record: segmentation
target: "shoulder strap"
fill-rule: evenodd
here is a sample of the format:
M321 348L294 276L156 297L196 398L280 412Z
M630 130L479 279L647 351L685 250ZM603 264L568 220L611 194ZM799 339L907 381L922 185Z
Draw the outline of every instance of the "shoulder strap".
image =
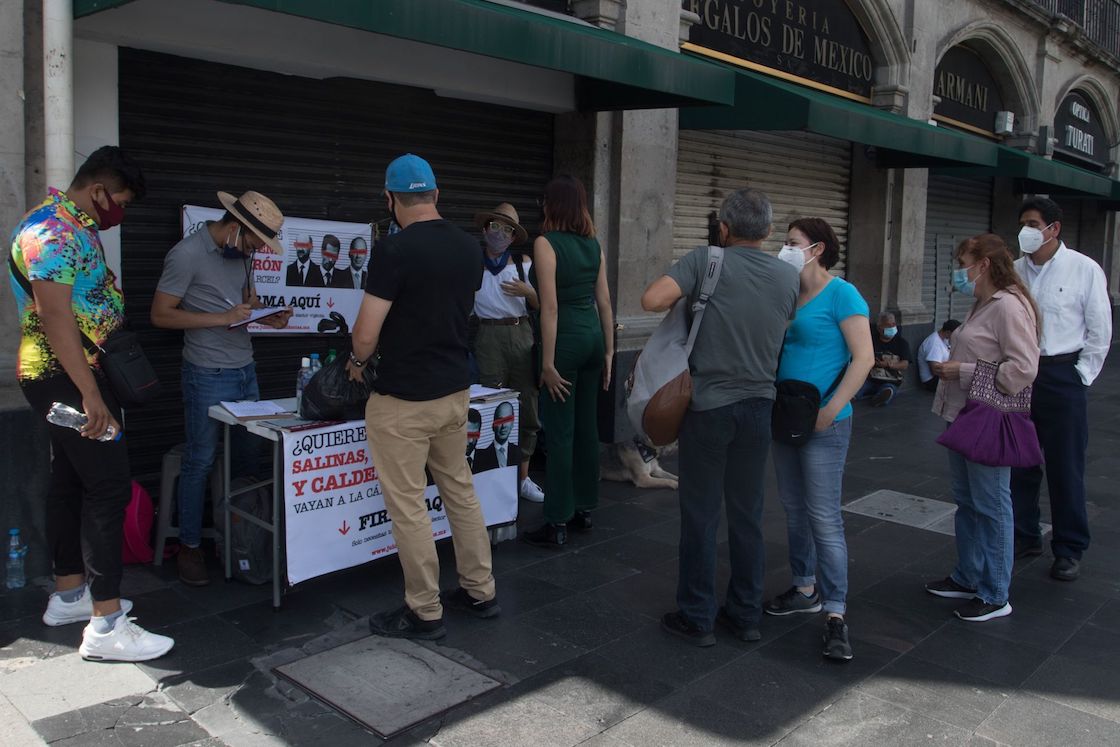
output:
M842 368L835 379L829 387L826 392L823 393L821 398L822 400L826 399L834 392L841 382L847 371L851 362L851 358Z
M518 277L521 282L525 282L526 278L523 266L523 254L520 252L513 252L513 257Z
M13 256L9 254L8 261L9 267L12 274L21 288L34 301L34 295L32 287L28 279L19 269L14 260ZM80 330L83 347L90 353L95 355L101 350L85 333Z
M692 306L693 315L686 347L686 354L691 353L707 303L715 289L721 273L723 258L723 248L713 245L707 247L707 262L697 301Z

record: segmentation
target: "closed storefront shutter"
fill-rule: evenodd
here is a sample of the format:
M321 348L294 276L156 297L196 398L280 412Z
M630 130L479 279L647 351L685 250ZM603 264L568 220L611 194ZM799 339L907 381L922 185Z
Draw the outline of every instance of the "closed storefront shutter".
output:
M932 174L929 178L926 226L925 251L923 261L923 304L935 313L935 328L940 328L946 319L953 318L963 321L975 300L953 290L951 274L957 265L954 256L956 248L962 240L991 231L993 181L989 179L971 179Z
M1060 202L1063 214L1062 227L1060 238L1067 246L1089 255L1093 254L1092 248L1082 247L1081 232L1083 205L1081 200L1066 200L1064 205Z
M134 474L158 472L161 455L184 438L180 393L181 333L152 328L147 317L166 253L181 238L180 209L184 203L218 207L215 192L257 190L274 199L287 216L367 223L388 218L383 191L384 169L392 158L410 151L431 161L440 189L441 215L474 234L473 214L507 201L517 208L530 235L538 229L536 199L552 172L554 117L550 114L439 97L429 90L342 78L315 80L130 49L120 49L120 144L145 168L149 196L129 208L122 235L122 273L128 316L164 383L163 396L156 404L129 413L127 426ZM293 336L254 338L255 357L263 398L292 396L301 355L348 350L349 337Z
M840 260L832 271L842 277L846 269L850 182L851 146L849 142L803 133L776 133L757 131L718 131L682 130L680 134L677 183L674 216L674 255L679 258L695 247L707 243L709 216L718 210L724 198L733 190L747 187L763 190L772 201L774 216L774 233L764 247L775 252L784 244L787 225L796 218L819 217L829 222L837 234L842 248Z

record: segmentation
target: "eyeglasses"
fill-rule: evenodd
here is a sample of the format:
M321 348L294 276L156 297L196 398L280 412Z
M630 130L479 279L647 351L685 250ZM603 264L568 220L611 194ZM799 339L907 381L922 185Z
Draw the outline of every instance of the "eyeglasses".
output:
M487 224L487 229L494 232L500 232L508 237L512 237L516 231L512 226L493 220Z

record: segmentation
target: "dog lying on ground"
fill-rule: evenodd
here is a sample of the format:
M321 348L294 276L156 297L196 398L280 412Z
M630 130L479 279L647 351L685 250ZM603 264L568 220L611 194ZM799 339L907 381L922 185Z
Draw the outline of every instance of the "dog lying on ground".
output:
M677 476L662 469L658 461L658 456L668 456L676 452L676 443L655 449L633 440L604 445L601 450L601 479L624 482L631 482L639 488L666 488L675 490L678 486Z

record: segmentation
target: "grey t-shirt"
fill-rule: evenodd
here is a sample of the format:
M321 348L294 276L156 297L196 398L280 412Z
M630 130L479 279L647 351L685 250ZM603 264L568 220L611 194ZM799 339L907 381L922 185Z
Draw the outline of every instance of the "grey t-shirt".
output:
M157 290L182 299L179 307L192 312L222 312L241 302L249 273L248 260L225 259L206 227L183 239L168 252ZM221 326L184 330L184 359L198 366L214 368L242 368L253 361L253 351L247 325L228 330L225 324Z
M693 388L691 409L701 411L714 409L749 398L774 399L778 358L788 322L795 317L800 275L793 267L755 248L733 246L725 248L721 275L707 306L690 359ZM708 258L707 247L698 247L680 260L666 273L682 288L683 300L691 305L697 298Z

